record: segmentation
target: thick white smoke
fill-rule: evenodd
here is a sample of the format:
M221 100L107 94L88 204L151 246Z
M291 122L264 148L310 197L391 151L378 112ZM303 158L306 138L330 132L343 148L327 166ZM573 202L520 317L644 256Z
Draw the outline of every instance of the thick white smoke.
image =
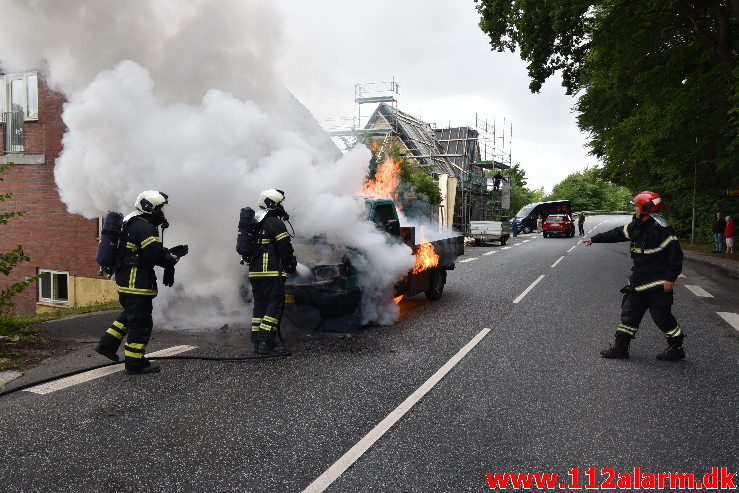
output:
M162 288L158 304L158 324L176 327L212 327L236 317L246 321L251 315L238 293L246 272L235 252L235 235L240 207L255 205L259 191L271 187L286 191L286 206L300 235L325 235L329 240L363 250L372 268L359 268L376 274L364 281L370 295L398 279L415 264L408 247L387 245L382 235L362 220L363 206L352 197L365 177L370 152L360 148L341 157L306 109L275 80L272 64L281 46L281 17L269 3L256 0L201 0L185 2L174 0L95 0L0 0L8 23L0 32L0 59L8 70L46 66L45 78L68 98L63 117L68 129L55 171L59 194L70 211L91 218L104 215L108 210L130 211L135 197L144 189L162 190L170 196L170 204L165 210L172 227L165 232L165 245L190 244L190 254L177 266L176 289ZM397 316L397 308L383 296L373 303L365 300L365 321L392 322ZM22 35L31 25L35 36Z

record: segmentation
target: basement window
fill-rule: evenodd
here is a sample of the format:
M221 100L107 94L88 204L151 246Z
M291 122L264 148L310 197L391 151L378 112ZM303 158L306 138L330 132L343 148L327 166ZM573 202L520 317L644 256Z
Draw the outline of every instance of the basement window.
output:
M69 273L64 271L57 271L53 270L39 269L39 273L41 277L38 282L39 290L39 301L51 303L68 303L68 285Z
M38 76L37 72L28 72L26 73L0 75L0 112L9 112L19 110L23 111L24 121L34 121L38 120Z

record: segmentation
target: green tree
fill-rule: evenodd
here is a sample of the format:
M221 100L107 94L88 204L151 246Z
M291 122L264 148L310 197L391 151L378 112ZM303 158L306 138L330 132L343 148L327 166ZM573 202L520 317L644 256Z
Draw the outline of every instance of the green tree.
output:
M628 189L606 181L600 177L600 171L596 168L587 168L582 172L574 173L569 175L559 183L554 186L551 194L547 196L544 200L570 200L572 207L574 211L585 210L627 210L631 194Z
M566 93L578 96L576 106L579 127L590 135L589 149L603 162L602 178L633 190L653 189L664 196L667 213L678 230L684 233L689 228L695 178L699 224L710 224L711 213L718 209L728 211L737 204L725 196L725 188L739 185L739 72L736 61L739 54L739 38L736 34L739 14L739 3L735 0L576 0L568 1L476 0L481 17L480 27L490 36L492 48L499 50L520 50L520 55L528 64L532 91L538 91L545 80L556 72L561 72Z
M15 249L5 253L0 253L0 272L7 277L16 266L21 263L30 261L30 258L24 254L22 246L18 245ZM34 282L37 278L35 277L28 280L14 283L9 285L5 288L0 290L0 316L13 306L12 298L26 289L27 286ZM8 212L0 212L0 225L7 224L10 219L14 217L23 215L23 211L12 211ZM0 174L13 166L12 162L0 165ZM12 197L12 193L0 194L0 203ZM0 181L4 181L1 177Z

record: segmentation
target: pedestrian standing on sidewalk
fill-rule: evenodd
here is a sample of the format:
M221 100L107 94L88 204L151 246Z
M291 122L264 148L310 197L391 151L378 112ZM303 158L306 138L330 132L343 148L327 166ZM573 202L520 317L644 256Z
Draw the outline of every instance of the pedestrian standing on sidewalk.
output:
M662 209L662 200L656 192L644 191L635 195L632 201L635 205L635 213L630 223L596 235L583 241L588 247L595 243L610 243L630 241L630 248L633 265L628 285L621 290L624 295L622 300L621 323L617 325L614 344L608 349L601 351L602 357L610 359L629 359L629 344L638 331L639 325L647 309L655 323L664 334L668 345L666 349L656 357L660 360L676 361L686 357L682 345L684 334L682 329L671 312L674 284L682 269L683 254L677 236L665 219L655 213Z
M731 216L726 216L726 226L724 231L724 235L726 242L726 254L733 254L734 236L735 230L734 223Z
M585 235L584 230L585 214L581 210L581 212L578 218L578 223L580 237Z
M543 216L539 216L537 219L537 230L538 234L542 234L543 228Z
M711 253L723 253L723 246L724 234L726 226L726 222L723 218L721 213L717 211L716 218L713 225L713 230L715 245L715 250Z

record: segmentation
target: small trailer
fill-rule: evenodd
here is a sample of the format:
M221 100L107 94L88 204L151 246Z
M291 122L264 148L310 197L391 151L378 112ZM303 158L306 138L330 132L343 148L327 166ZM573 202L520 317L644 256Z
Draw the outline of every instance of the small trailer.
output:
M509 221L470 221L470 236L475 239L475 244L481 244L492 241L498 241L501 245L505 245L510 236L512 231L511 224Z

